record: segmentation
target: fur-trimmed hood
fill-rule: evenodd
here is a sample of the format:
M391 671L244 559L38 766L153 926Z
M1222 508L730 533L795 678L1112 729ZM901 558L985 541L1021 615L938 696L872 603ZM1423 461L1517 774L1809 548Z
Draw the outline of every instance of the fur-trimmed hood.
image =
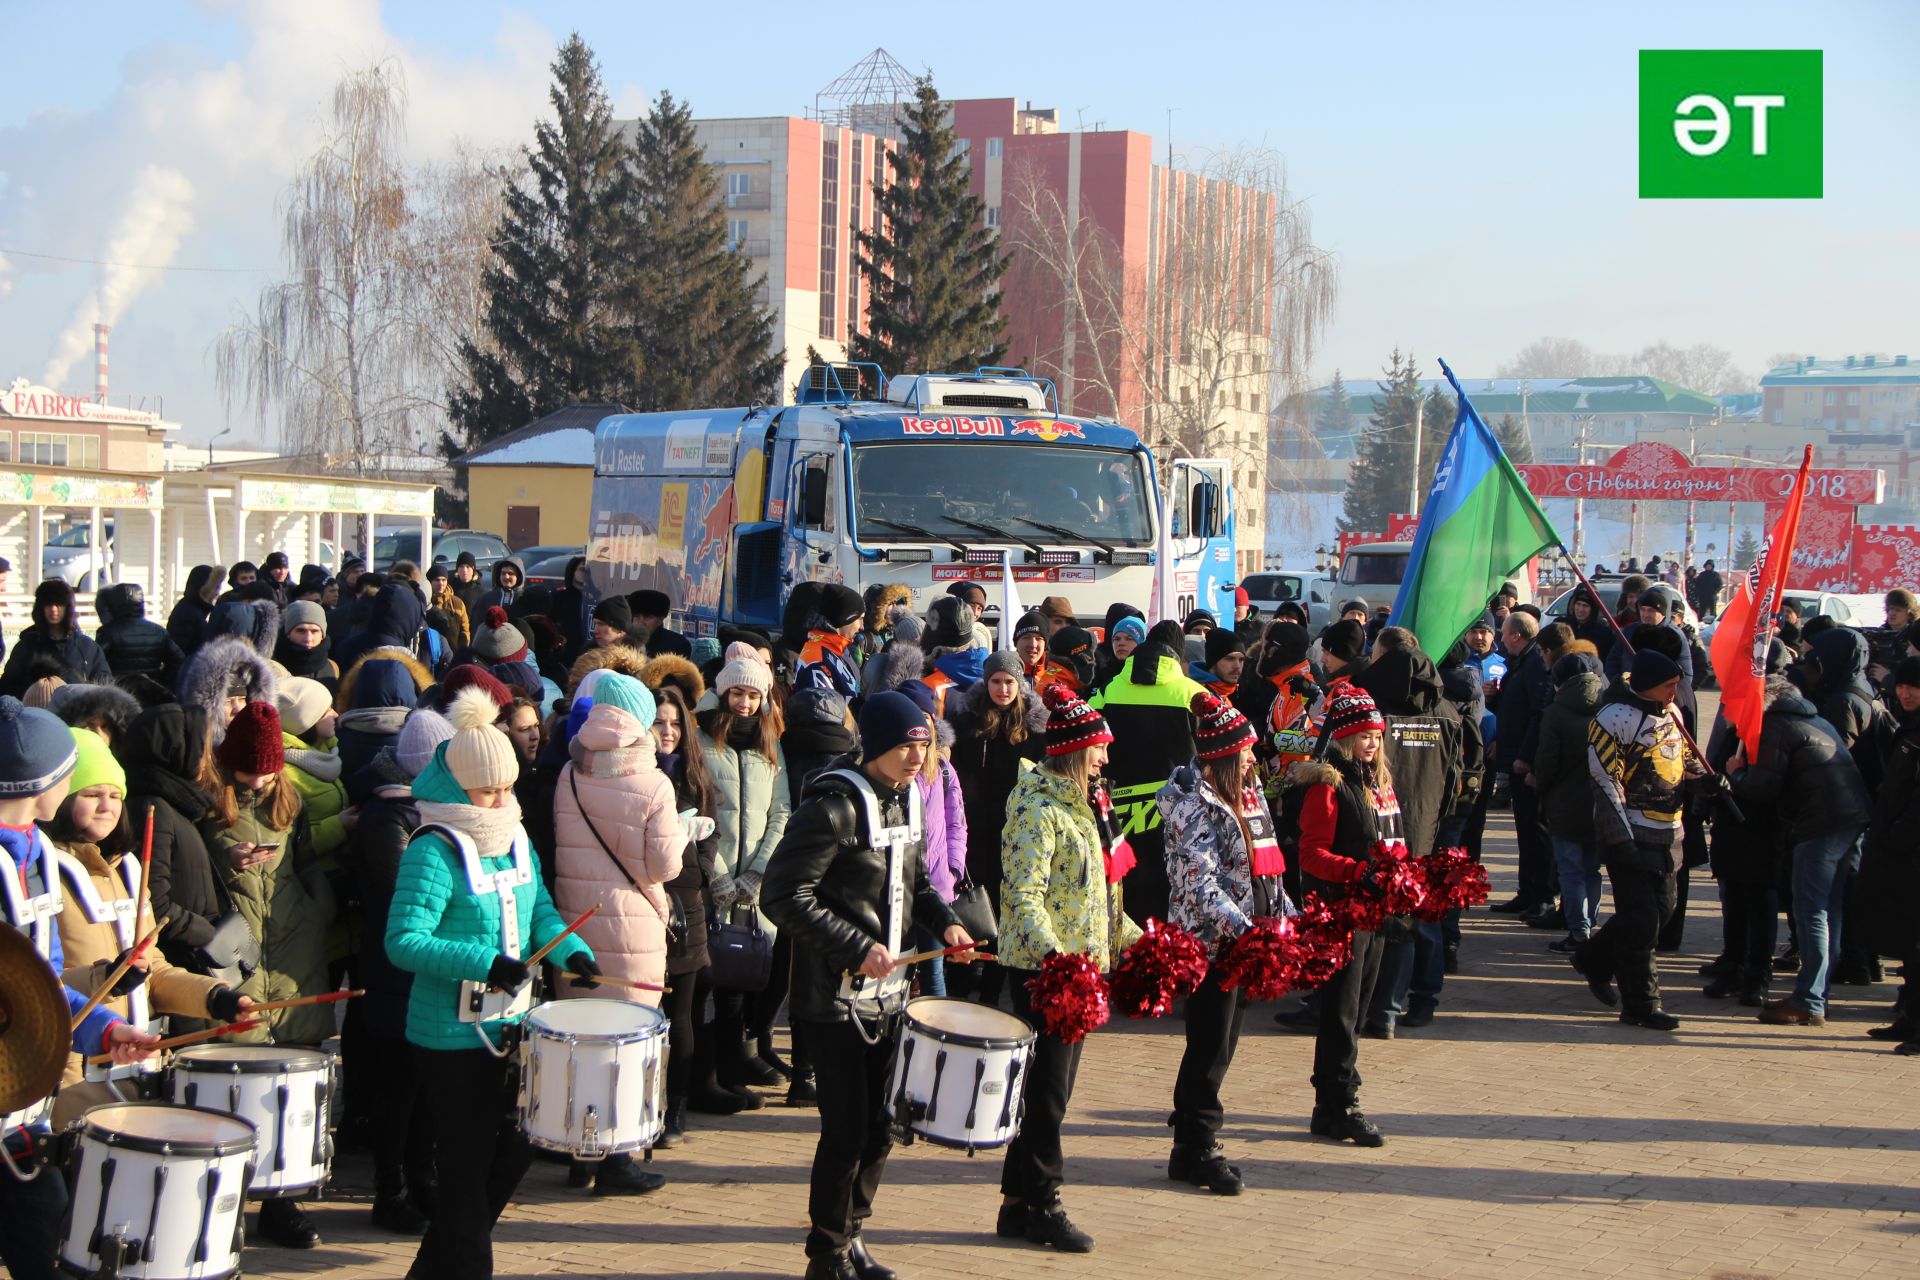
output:
M408 650L392 647L370 649L354 662L353 666L342 676L334 703L335 709L343 713L357 708L359 704L356 700L360 678L370 662L393 662L404 668L413 683L416 695L434 683L431 670Z
M1285 784L1289 787L1307 787L1318 784L1338 787L1343 780L1342 771L1327 759L1302 759L1294 762L1288 770Z
M199 713L205 720L208 736L216 747L224 740L226 717L221 714L229 685L244 679L248 701L275 702L278 689L278 680L268 660L249 641L236 636L222 636L208 642L195 651L180 675L178 694L182 704Z
M568 672L566 691L570 700L586 675L595 670L608 669L640 679L648 661L640 649L625 643L608 646L589 648L577 657Z
M868 588L865 594L866 615L865 620L866 629L871 632L883 632L890 624L887 611L895 606L910 608L912 601L912 589L904 583L880 583Z
M928 671L926 653L917 646L897 640L885 650L869 659L861 674L862 688L868 695L888 691L897 691L911 682L923 679Z
M103 722L112 726L116 740L142 711L142 705L134 695L113 684L70 684L55 691L51 703L52 712L70 726L81 727Z
M680 692L688 707L696 705L706 691L706 683L699 668L689 659L673 654L659 654L647 660L638 677L648 687L656 690L666 685L672 685Z
M946 704L948 717L954 721L979 715L985 706L987 682L983 680L964 690L956 690L950 693ZM1030 683L1022 680L1022 691L1027 703L1026 726L1029 735L1044 738L1049 715L1045 702L1034 692Z

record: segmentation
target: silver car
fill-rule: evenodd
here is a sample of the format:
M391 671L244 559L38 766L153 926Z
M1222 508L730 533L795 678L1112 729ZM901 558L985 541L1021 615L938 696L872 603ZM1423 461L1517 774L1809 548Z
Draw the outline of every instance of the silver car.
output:
M1264 622L1272 619L1281 603L1296 603L1307 611L1309 633L1315 634L1331 622L1333 580L1318 570L1298 569L1279 569L1246 574L1238 585L1247 591L1250 605L1259 610L1259 618Z

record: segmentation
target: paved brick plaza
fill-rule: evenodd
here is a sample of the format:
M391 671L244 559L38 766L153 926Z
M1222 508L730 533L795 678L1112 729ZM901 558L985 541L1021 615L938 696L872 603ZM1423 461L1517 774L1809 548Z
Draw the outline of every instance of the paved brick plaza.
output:
M1662 959L1670 1006L1686 1024L1671 1038L1620 1027L1544 944L1552 936L1482 912L1469 917L1463 973L1450 980L1438 1021L1393 1043L1363 1042L1364 1105L1390 1137L1380 1152L1333 1146L1307 1137L1309 1039L1274 1029L1264 1007L1254 1012L1229 1085L1226 1142L1251 1184L1244 1197L1224 1200L1165 1182L1166 1113L1179 1044L1177 1023L1123 1025L1091 1039L1067 1127L1069 1210L1099 1241L1095 1253L1074 1259L992 1237L999 1163L918 1146L895 1154L869 1237L879 1256L912 1278L1226 1276L1709 1276L1726 1277L1920 1275L1920 1138L1913 1101L1920 1059L1900 1058L1860 1034L1890 1002L1893 987L1845 988L1825 1030L1762 1028L1747 1010L1701 998L1694 970L1718 942L1711 884L1695 899L1684 955ZM607 1200L566 1191L560 1166L536 1164L496 1234L499 1276L798 1276L815 1113L774 1105L752 1116L702 1122L689 1143L654 1164L674 1181L649 1198ZM415 1246L367 1228L367 1162L343 1160L334 1197L314 1209L327 1244L311 1255L249 1248L249 1276L402 1276ZM1496 891L1512 886L1510 826L1494 848Z

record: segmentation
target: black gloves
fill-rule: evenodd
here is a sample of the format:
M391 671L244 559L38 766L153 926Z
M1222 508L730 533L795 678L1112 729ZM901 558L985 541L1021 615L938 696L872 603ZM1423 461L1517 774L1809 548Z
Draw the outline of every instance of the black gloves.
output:
M213 1018L222 1023L232 1023L241 1019L241 1012L239 1004L241 993L233 987L222 985L214 988L207 996L207 1009Z
M126 971L116 982L108 995L115 997L124 996L137 988L147 980L148 974L146 970L136 967L129 967ZM105 972L109 973L123 962L130 953L130 949L121 953L105 964Z
M488 982L490 986L509 993L515 992L529 981L530 975L529 969L524 961L501 954L495 957L488 970Z
M601 976L601 970L595 961L584 952L576 952L569 957L565 964L566 969L575 976L570 980L569 985L574 988L589 988L596 985L592 980Z

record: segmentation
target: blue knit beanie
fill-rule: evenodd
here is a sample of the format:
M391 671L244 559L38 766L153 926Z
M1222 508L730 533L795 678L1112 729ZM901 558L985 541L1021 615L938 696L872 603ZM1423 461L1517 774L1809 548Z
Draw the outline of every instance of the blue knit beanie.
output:
M907 695L889 691L874 695L867 700L858 716L863 758L871 760L910 742L933 744L933 732L926 715Z
M1137 617L1127 616L1116 622L1112 629L1111 635L1115 637L1124 634L1131 637L1138 645L1146 642L1147 629L1143 620Z
M654 695L644 684L630 676L616 672L610 672L595 685L592 695L595 704L613 706L629 713L645 728L651 728L656 718L656 701Z
M28 707L12 696L0 696L0 798L14 799L41 795L71 773L77 761L77 748L67 725L49 711Z

